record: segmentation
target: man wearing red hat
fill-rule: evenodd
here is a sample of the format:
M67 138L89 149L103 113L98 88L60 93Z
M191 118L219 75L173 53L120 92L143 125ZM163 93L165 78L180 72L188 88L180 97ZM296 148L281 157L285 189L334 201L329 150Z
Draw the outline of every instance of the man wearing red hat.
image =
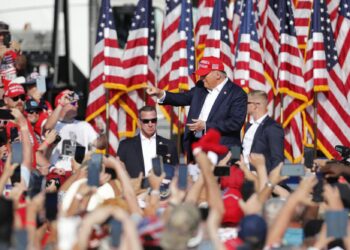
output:
M183 93L173 93L162 90L152 86L147 88L147 94L157 96L159 104L178 106L190 106L188 114L187 124L184 135L184 147L187 153L188 161L192 161L191 144L203 135L208 129L213 128L217 129L221 134L221 144L225 145L229 147L236 145L241 146L240 133L242 127L244 123L247 111L247 95L238 85L234 84L228 79L224 70L224 64L220 59L213 57L205 57L199 62L199 67L195 73L200 77L200 81L190 91Z

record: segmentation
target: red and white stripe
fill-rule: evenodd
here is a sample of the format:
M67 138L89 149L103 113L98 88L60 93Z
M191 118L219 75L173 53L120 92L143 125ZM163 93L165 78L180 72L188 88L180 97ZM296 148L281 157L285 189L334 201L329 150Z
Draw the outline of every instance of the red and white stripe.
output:
M205 41L210 28L211 20L214 4L214 0L200 0L198 4L198 15L196 24L195 29L195 38L196 56L198 60L199 61L203 54L205 46Z

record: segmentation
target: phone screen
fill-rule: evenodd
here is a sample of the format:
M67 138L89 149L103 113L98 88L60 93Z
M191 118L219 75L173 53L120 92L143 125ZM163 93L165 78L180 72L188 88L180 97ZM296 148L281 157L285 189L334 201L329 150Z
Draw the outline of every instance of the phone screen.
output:
M1 226L0 234L0 238L4 240L8 240L7 243L9 243L11 239L12 232L13 226L14 213L13 212L13 201L0 196L0 206L1 210L0 215L0 228Z
M7 142L7 136L6 129L1 129L0 132L0 146L5 145Z
M303 176L305 175L305 171L304 166L303 164L284 164L281 171L281 175L284 176Z
M186 190L187 188L187 183L188 169L187 165L181 164L178 169L178 188L182 190Z
M36 84L37 88L40 93L45 93L46 91L46 81L44 76L38 76L36 79Z
M348 214L346 210L341 210L343 211L326 211L325 216L325 220L327 227L327 237L342 238L346 236L347 232Z
M304 150L304 164L307 168L311 168L313 167L314 155L314 150L313 148L305 147Z
M214 176L230 176L230 167L220 166L216 166L214 169Z
M153 171L156 176L160 176L164 170L163 167L163 161L161 156L156 156L158 157L152 158L152 161Z
M230 148L231 156L231 164L234 164L235 162L240 160L241 148L240 146L233 146Z
M77 163L81 164L83 162L85 155L85 147L83 146L77 145L75 149L75 154L74 158Z
M12 115L10 110L6 109L0 109L0 119L3 120L13 120L15 119L13 115Z
M57 215L58 208L57 205L57 192L52 192L54 193L46 193L45 196L45 206L46 218L50 221L52 221L56 219Z
M122 223L120 221L113 218L110 220L111 232L111 245L114 247L119 247L120 243L121 236L122 232Z
M98 187L99 185L99 180L100 172L102 161L102 154L93 154L90 161L88 163L88 180L87 182L89 186L94 186Z
M141 189L146 189L150 187L150 185L147 177L144 177L141 182Z
M22 145L22 143L20 142L12 142L11 145L11 149L12 155L11 164L12 164L16 163L21 164L23 160Z
M315 202L323 202L323 194L322 196L323 190L323 174L321 172L317 172L316 174L318 182L317 183L313 188L313 195L312 200Z
M16 127L12 127L10 130L10 141L12 142L14 141L19 137L18 130Z

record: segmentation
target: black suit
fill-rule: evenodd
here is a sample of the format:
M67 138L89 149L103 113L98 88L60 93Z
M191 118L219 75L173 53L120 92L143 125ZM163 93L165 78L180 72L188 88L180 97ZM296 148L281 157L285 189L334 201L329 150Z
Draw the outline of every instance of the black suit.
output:
M137 178L141 171L145 175L144 169L145 169L140 135L134 136L136 137L126 139L120 142L118 149L117 156L119 156L121 160L125 163L127 170L131 178ZM177 150L175 144L171 141L156 134L156 140L157 150L156 148L157 155L162 155L164 163L175 165L179 163L178 158ZM166 145L167 151L168 152L164 152L164 146L162 150L162 145Z
M250 153L258 153L263 154L265 158L267 171L269 172L280 163L284 161L284 132L282 126L274 120L268 116L262 121L262 122L257 129L253 140L251 149ZM250 128L251 124L249 123L246 128L246 132Z
M206 122L206 129L215 128L221 133L221 144L225 145L229 147L235 145L241 145L240 134L241 129L244 123L247 111L247 94L237 85L228 80L226 84L223 87L213 105ZM209 91L204 87L203 82L200 82L189 91L184 93L176 93L166 92L166 96L162 104L169 104L175 106L186 106L190 105L187 121L188 123L192 123L192 119L198 119L207 95ZM187 126L186 126L184 134L184 147L190 160L192 160L192 154L191 145L196 139L193 132L189 130Z

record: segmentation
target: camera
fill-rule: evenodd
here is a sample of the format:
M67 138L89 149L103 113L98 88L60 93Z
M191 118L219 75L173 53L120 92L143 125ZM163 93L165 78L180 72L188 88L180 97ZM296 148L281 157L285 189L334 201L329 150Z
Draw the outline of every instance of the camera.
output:
M55 141L54 140L53 144L57 144L61 141L61 137L58 135L57 134Z
M3 41L3 45L7 47L8 48L10 47L11 37L11 35L9 31L9 25L4 22L0 21L0 34L4 36Z
M348 166L350 166L350 162L348 160L350 157L350 148L342 145L336 145L335 148L336 151L341 155L342 159L340 162Z

